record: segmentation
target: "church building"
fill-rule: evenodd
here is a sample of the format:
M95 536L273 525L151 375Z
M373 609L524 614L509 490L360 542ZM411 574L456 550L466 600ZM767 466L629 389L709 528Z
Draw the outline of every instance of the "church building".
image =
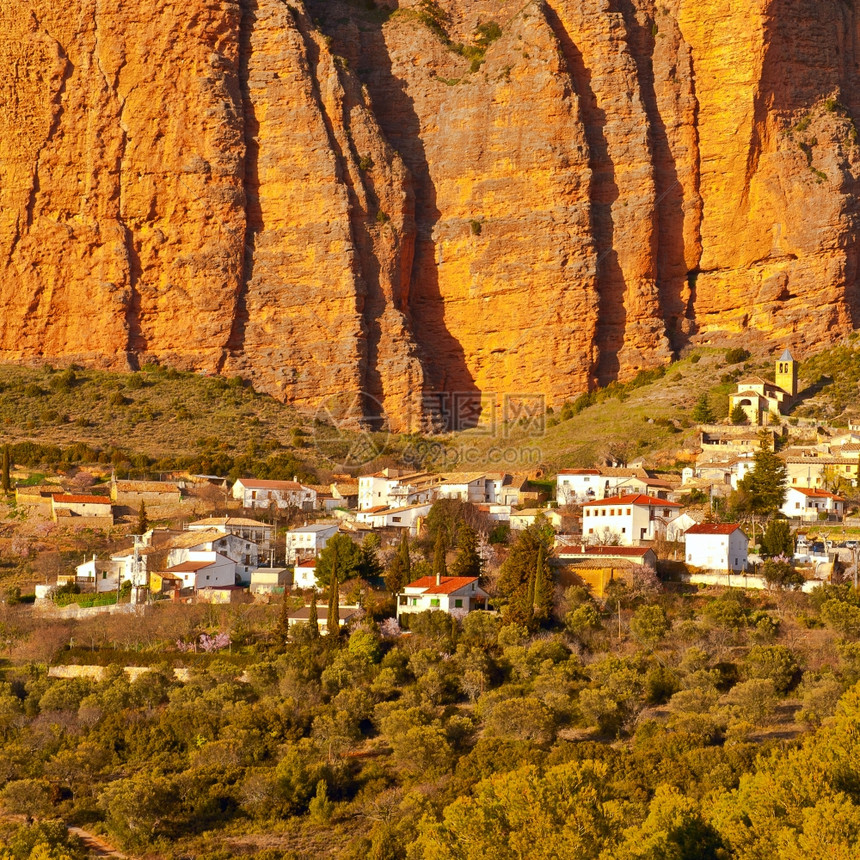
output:
M738 406L744 411L750 424L755 425L766 425L779 420L780 416L787 414L793 405L798 392L798 376L797 363L787 348L776 362L775 382L771 383L759 377L755 377L739 382L736 393L730 396L730 414Z

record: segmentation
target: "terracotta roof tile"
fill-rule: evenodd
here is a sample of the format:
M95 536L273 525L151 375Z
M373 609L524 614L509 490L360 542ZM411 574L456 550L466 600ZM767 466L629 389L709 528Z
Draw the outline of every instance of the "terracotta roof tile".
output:
M406 588L411 588L415 589L422 588L425 594L450 594L473 583L478 583L477 578L471 577L451 577L445 576L441 578L440 584L436 585L436 580L434 576L426 576L407 584Z
M713 523L700 523L689 528L685 533L687 535L691 534L696 535L728 535L740 529L739 524Z
M591 501L583 504L583 507L588 507L618 505L645 505L657 507L674 507L678 508L683 507L678 503L669 501L642 494L630 494L616 497L608 497L602 500Z

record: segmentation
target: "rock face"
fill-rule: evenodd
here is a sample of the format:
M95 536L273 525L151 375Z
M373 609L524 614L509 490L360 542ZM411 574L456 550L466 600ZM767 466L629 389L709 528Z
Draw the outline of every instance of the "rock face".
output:
M685 344L755 338L806 350L833 340L860 323L858 279L860 19L853 4L834 0L556 0L509 3L487 0L147 0L136 3L34 0L0 7L0 360L72 362L129 369L154 360L181 367L247 376L258 388L306 409L380 420L405 431L434 416L451 428L500 411L523 395L542 395L552 406L590 388L665 362Z

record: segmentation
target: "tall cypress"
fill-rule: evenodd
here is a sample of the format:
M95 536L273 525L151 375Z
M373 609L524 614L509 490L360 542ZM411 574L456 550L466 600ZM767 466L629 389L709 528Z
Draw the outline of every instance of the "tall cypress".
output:
M436 543L434 549L434 556L432 572L434 577L442 577L446 576L446 543L444 530L440 528L437 533Z
M399 550L401 562L401 570L405 578L407 584L411 579L411 563L409 549L408 530L403 528Z
M543 620L547 614L546 597L545 563L544 558L545 552L543 544L539 545L535 574L535 579L534 592L532 600L532 611L533 617Z
M327 618L327 629L329 635L337 635L339 631L339 584L338 580L339 574L336 547L331 562L331 576L329 590L329 602Z
M11 480L10 476L11 462L9 445L8 444L4 446L2 454L2 476L0 480L2 480L2 492L6 494L11 493Z
M316 595L316 588L312 589L311 600L309 610L308 622L310 634L313 638L317 638L319 635L319 630L317 606Z
M534 607L535 593L536 577L534 569L529 577L526 593L526 597L524 611L525 618L528 620L532 619L534 615Z

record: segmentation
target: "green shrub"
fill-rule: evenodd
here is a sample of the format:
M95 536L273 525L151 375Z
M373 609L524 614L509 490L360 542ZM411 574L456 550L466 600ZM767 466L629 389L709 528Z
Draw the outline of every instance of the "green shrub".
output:
M743 348L739 347L728 349L725 354L725 365L731 365L746 361L751 355L749 351Z

